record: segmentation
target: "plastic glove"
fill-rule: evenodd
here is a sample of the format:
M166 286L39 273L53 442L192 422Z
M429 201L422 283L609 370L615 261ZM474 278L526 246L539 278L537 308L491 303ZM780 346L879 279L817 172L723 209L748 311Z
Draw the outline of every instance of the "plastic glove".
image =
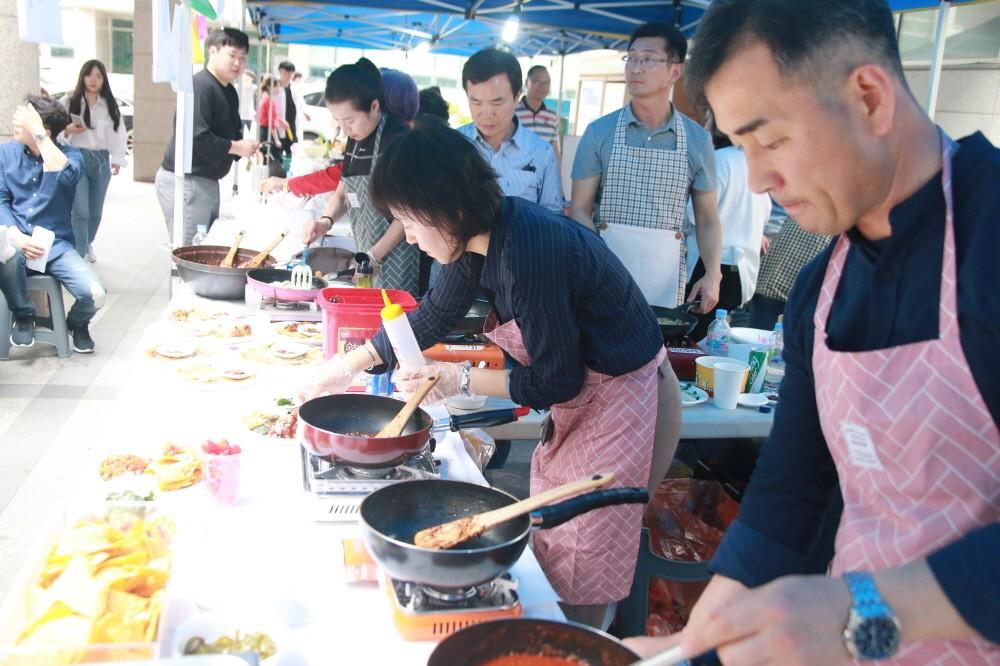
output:
M308 383L297 393L300 403L325 394L336 394L344 392L352 382L356 373L341 356L336 356L320 366L315 372Z
M395 387L408 399L428 378L436 376L440 377L438 383L427 395L421 403L425 405L432 405L440 403L449 398L460 394L459 382L461 375L461 365L454 363L444 363L438 362L419 367L413 367L397 370L393 376Z

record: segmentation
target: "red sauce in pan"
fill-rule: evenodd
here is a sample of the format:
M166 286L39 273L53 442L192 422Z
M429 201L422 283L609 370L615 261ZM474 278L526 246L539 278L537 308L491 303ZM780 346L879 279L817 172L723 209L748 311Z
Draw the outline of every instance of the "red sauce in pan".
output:
M494 658L480 665L483 666L585 666L585 663L575 658L569 657L543 656L539 655L519 654L512 654Z

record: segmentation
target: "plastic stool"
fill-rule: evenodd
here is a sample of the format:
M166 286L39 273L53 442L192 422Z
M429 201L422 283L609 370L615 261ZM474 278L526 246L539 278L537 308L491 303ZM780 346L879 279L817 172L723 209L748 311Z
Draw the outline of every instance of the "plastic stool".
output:
M50 314L50 322L42 318L42 323L50 324L50 330L36 328L35 341L56 346L58 358L69 358L71 351L61 285L55 278L49 275L29 275L27 279L27 289L45 291L48 298ZM10 335L12 323L12 315L5 298L0 293L0 360L8 360L11 346Z
M700 582L709 580L711 575L708 569L708 562L684 562L669 560L654 554L650 547L650 533L648 528L642 528L635 575L629 596L624 600L619 602L616 621L612 628L619 637L645 635L649 584L652 578L658 577L681 582Z

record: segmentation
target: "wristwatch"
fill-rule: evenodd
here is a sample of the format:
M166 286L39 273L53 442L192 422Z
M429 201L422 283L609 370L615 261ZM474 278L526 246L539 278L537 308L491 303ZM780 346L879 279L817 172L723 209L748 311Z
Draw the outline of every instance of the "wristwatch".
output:
M39 133L31 133L36 143L40 143L47 139L49 135L43 130Z
M880 660L889 658L897 652L901 641L901 625L899 620L878 592L872 574L865 572L848 572L843 575L843 579L849 590L852 600L848 621L843 633L845 644L848 650L856 660Z
M471 363L467 361L461 364L459 383L459 388L462 395L467 397L470 396L471 374Z

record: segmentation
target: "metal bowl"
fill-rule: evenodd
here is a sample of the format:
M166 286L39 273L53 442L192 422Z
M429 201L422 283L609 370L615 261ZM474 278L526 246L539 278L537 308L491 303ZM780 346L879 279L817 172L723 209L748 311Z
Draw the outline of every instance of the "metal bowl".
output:
M248 268L226 268L219 266L228 253L230 247L201 245L181 247L173 250L172 256L181 278L197 294L207 298L227 300L244 300ZM249 249L239 249L233 264L238 266L251 260L259 252ZM261 266L273 266L276 262L272 256L268 255Z

